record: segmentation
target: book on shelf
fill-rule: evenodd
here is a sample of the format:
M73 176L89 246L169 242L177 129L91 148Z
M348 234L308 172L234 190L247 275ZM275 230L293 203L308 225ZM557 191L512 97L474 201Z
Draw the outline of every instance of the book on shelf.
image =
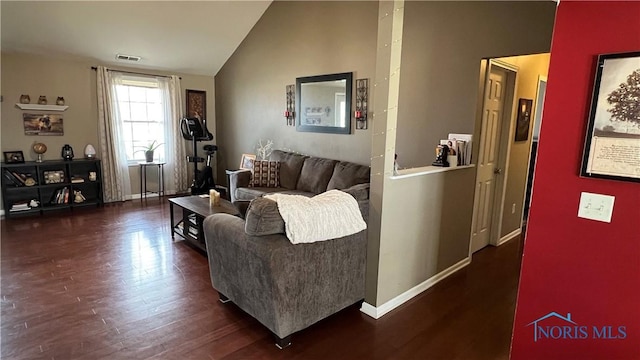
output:
M198 235L198 229L194 227L189 227L189 232L192 236L197 237Z
M18 201L12 204L10 210L9 208L9 212L23 211L30 210L35 207L39 205L37 200L33 199L34 200L30 200Z
M447 141L451 141L455 146L456 151L458 158L458 165L471 165L472 141L472 134L461 134L449 133Z
M11 207L10 211L20 211L29 210L30 208L27 204L21 205L15 204Z
M52 198L50 202L52 204L67 204L69 200L69 190L68 186L63 188L59 189L55 192L52 194Z
M4 170L3 172L3 176L5 181L7 185L16 186L22 186L22 183L16 180L13 174L7 170Z
M77 176L72 176L71 179L71 183L83 183L85 182L84 178Z
M26 176L24 179L21 175L14 171L15 172L11 172L14 177L23 185L26 185L25 180Z

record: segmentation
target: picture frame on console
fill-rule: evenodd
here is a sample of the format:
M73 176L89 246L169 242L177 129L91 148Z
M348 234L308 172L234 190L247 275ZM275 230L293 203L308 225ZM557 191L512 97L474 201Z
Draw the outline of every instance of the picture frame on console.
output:
M640 103L633 100L640 96L640 52L630 52L628 53L604 54L598 56L596 71L581 169L581 176L635 182L640 182L640 121L636 115L640 109Z
M10 164L23 163L25 162L23 152L21 151L5 151L7 152L3 152L4 158L5 163Z
M254 166L254 162L256 159L256 155L254 154L242 154L241 160L239 168L242 169L253 170Z

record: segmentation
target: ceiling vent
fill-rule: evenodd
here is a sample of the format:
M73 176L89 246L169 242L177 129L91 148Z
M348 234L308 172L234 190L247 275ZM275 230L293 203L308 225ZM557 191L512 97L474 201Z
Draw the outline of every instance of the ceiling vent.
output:
M137 62L140 61L141 57L137 56L120 54L117 54L116 57L117 60L121 60Z

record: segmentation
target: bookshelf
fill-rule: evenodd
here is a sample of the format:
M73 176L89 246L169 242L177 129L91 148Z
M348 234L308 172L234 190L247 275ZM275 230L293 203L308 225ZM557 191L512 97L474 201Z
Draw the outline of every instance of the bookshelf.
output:
M30 162L10 164L2 163L0 169L2 180L2 203L6 218L19 215L41 214L54 210L71 209L93 205L98 206L103 205L101 166L100 159L77 159L68 161L58 160L38 162Z

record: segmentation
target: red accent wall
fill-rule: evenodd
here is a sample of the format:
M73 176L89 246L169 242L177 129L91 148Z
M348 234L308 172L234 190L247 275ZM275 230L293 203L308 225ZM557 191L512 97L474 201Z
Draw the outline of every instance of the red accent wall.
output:
M525 241L523 263L517 303L511 359L640 359L640 183L584 178L579 176L597 58L597 54L640 51L640 2L586 1L561 0L557 11L552 44L548 83L530 215ZM616 196L611 224L576 217L581 192L590 192ZM555 317L546 320L548 325L569 325L567 335L578 339L539 339L534 343L534 325L526 325L552 312L565 316L569 313L576 326ZM611 336L622 336L617 327L625 326L626 338L611 339L593 338L593 325L601 330L611 325Z

